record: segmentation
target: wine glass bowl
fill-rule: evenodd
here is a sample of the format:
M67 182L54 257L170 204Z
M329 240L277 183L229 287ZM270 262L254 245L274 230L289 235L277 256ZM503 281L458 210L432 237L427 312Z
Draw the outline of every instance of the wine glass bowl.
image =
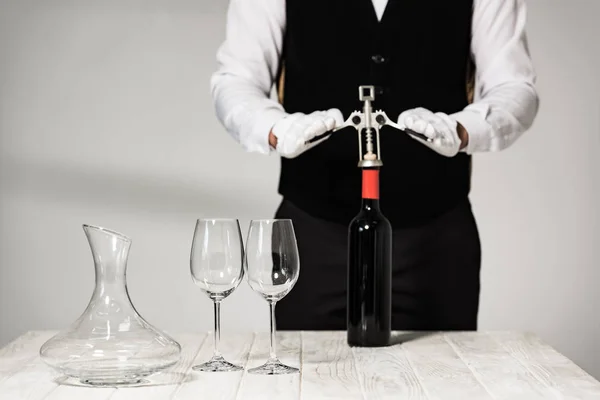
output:
M251 288L262 296L265 300L275 302L285 297L290 292L297 281L298 276L297 269L294 271L287 267L280 270L274 268L269 271L260 269L260 270L253 273L248 273L248 281ZM280 262L273 261L274 265L278 265Z
M244 270L231 264L231 262L223 252L207 255L204 261L208 264L206 268L199 268L199 270L192 273L192 280L210 299L223 299L227 297L235 290L242 280ZM205 250L200 250L201 253Z
M270 355L266 363L258 367L251 369L247 372L270 375L300 372L297 368L282 364L277 358L275 348L275 304L291 291L298 280L300 264L295 234L292 221L288 219L265 219L261 220L252 220L249 228L244 261L245 272L250 287L268 302L271 316L271 338Z

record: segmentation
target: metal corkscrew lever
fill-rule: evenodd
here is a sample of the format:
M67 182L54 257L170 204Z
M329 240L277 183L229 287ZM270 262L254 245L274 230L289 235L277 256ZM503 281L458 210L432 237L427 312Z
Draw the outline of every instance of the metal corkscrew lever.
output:
M359 160L358 167L362 168L377 167L382 166L380 140L379 133L382 126L387 125L400 131L411 135L431 143L432 139L424 135L409 129L404 129L396 123L392 122L383 110L372 111L372 103L375 99L375 86L359 86L359 99L364 103L362 111L354 111L342 125L323 135L318 136L308 141L310 143L328 136L337 131L352 126L358 131L359 151ZM363 152L363 142L365 142L365 148ZM364 131L365 136L364 141L362 136Z

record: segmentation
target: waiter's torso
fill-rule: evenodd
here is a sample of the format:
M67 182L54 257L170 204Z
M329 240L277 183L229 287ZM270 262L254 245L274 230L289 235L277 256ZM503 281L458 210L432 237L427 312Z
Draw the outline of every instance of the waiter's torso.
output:
M470 77L470 46L473 0L389 0L381 22L377 17L371 0L286 0L286 30L283 53L283 73L279 88L286 111L307 113L339 107L346 119L351 112L363 108L358 96L359 85L375 85L377 89L374 108L383 110L394 120L404 110L419 107L449 114L462 110L469 102L468 84ZM381 208L394 227L408 226L422 223L446 211L467 197L470 184L470 156L463 153L451 158L442 156L420 143L393 129L384 127L381 132L381 157L384 164L381 171ZM312 215L347 224L360 208L361 174L358 168L358 144L356 131L352 127L337 132L329 139L294 159L282 158L279 192L286 198Z

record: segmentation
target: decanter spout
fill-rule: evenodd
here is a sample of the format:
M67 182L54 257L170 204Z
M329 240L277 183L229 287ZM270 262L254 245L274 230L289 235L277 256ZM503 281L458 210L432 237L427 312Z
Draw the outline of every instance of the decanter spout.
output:
M131 239L123 234L107 229L95 226L87 225L82 225L88 240L94 260L96 276L96 284L102 283L107 284L123 283L125 280L128 256L131 245Z

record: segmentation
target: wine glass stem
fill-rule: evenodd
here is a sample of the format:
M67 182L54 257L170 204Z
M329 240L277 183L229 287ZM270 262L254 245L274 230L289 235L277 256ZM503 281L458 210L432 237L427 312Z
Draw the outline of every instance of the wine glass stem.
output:
M215 299L214 304L214 315L215 319L214 336L214 357L220 357L219 345L220 339L220 301Z
M277 361L276 350L276 328L275 313L275 309L276 301L269 301L270 313L270 361Z

